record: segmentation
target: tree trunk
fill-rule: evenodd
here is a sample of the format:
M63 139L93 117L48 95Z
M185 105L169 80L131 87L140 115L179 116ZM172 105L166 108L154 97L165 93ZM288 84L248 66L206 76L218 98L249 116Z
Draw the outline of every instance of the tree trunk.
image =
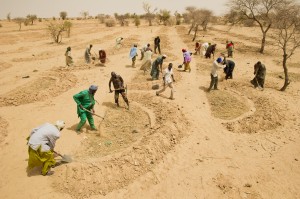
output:
M196 41L195 40L197 36L198 26L199 26L198 23L195 27L195 29L194 36L192 41Z
M263 36L260 50L259 52L262 53L264 52L264 50L266 39L266 32L263 32Z
M195 25L193 22L188 32L188 36L190 34Z
M282 88L281 87L280 91L285 91L288 85L290 84L288 76L288 70L286 65L287 59L287 55L288 54L284 53L283 58L283 66L285 78L284 84Z
M150 19L147 21L149 22L149 26L152 26L152 20Z
M21 26L22 24L20 22L19 27L19 32L21 30Z

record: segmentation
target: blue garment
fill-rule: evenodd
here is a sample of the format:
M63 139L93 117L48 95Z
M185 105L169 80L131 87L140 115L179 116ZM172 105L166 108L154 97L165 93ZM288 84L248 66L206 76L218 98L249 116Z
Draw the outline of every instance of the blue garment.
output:
M132 47L130 51L129 58L130 56L130 59L134 58L137 54L137 47Z

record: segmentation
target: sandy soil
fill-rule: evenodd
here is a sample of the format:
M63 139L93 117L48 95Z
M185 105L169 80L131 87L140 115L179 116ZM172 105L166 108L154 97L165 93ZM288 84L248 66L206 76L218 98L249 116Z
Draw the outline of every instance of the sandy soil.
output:
M88 21L72 21L74 25L70 38L64 37L62 44L54 44L46 33L44 22L25 27L19 32L17 24L3 21L0 30L0 170L0 198L37 198L41 199L80 198L204 198L292 199L300 198L300 124L299 95L300 63L299 50L289 61L289 68L291 83L285 92L278 91L283 84L281 61L281 52L271 45L272 40L268 38L265 55L257 53L260 43L260 32L259 28L231 27L220 25L212 25L207 32L200 31L197 39L217 44L217 54L225 51L225 43L226 39L234 41L236 49L233 60L237 63L232 80L225 80L220 70L219 91L205 92L210 82L210 69L213 59L205 59L199 55L192 55L191 73L181 71L177 66L182 63L182 47L193 51L192 35L187 35L188 27L184 25L173 27L141 25L138 29L134 26L107 28L93 20ZM54 175L45 177L38 174L27 176L26 169L28 156L27 152L26 139L31 129L45 122L53 122L59 119L65 120L67 127L62 132L62 136L57 142L57 151L73 156L74 162L53 168ZM148 43L152 44L156 35L160 35L162 53L168 56L163 66L165 68L169 62L173 62L175 75L175 100L168 100L170 89L158 97L152 89L153 84L162 86L162 80L151 81L148 73L144 74L139 68L142 62L137 60L136 68L131 68L131 61L128 56L131 45L136 42L139 47ZM92 84L100 85L95 97L98 103L95 108L97 114L105 118L94 117L99 131L94 132L86 125L79 136L74 131L79 120L76 113L76 105L72 97L76 93L87 88ZM121 109L114 106L113 95L108 92L108 83L111 71L115 71L122 76L127 85L131 109L127 111L121 97ZM83 56L86 47L90 43L94 45L92 50L105 49L108 55L108 61L104 66L97 63L88 65L84 63ZM266 64L267 76L264 91L254 89L249 81L253 78L253 65L259 60ZM74 67L65 68L64 52L68 46L72 46L72 53L75 63ZM119 49L114 49L115 39L120 36L124 37L124 45Z

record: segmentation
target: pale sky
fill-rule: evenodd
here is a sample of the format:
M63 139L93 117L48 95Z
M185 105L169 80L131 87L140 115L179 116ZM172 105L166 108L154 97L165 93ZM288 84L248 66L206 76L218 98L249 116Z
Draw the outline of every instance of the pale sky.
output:
M165 9L170 10L173 14L176 10L180 13L184 13L186 6L194 6L198 8L205 8L213 11L214 15L222 15L227 10L225 3L229 0L0 0L0 19L6 19L8 13L10 13L11 18L21 17L25 17L29 14L35 14L38 18L42 18L59 17L59 13L62 11L66 11L69 17L79 17L82 11L88 11L90 16L95 16L99 14L110 14L117 13L122 14L129 13L134 14L132 13L142 14L144 13L143 6L143 2L147 2L151 5L152 9L156 8L161 9Z

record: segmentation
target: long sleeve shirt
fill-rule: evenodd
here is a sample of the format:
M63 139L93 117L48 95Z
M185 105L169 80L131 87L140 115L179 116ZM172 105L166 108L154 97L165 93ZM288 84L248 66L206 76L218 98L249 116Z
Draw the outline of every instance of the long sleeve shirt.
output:
M85 90L80 92L79 93L74 95L73 98L74 100L77 104L77 111L78 115L85 111L80 108L80 104L81 105L86 109L91 110L94 106L95 104L94 95L90 93L89 94L89 90Z
M213 77L217 77L218 76L217 71L218 68L225 68L226 66L227 65L223 65L219 63L215 60L213 63L211 71L211 75L213 75Z
M44 152L48 151L53 150L55 146L56 140L60 138L60 132L56 126L52 124L48 123L46 123L33 129L31 133L29 138L28 145L29 146L34 150L38 150L39 147L41 147L41 151Z

